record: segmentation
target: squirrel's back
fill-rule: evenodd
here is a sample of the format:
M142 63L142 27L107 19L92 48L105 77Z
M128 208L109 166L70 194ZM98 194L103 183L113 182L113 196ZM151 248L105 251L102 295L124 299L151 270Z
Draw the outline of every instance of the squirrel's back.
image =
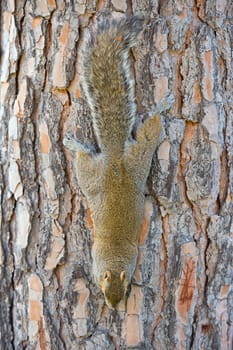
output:
M122 152L125 144L132 131L132 127L134 123L136 110L134 86L134 81L130 66L129 49L135 44L136 38L142 28L143 20L136 16L132 17L127 17L120 20L108 19L104 19L96 25L96 33L90 32L84 44L80 73L81 84L91 110L94 129L100 147L102 151L109 154Z
M70 136L65 137L64 144L71 150L76 152L77 174L79 184L88 201L93 222L94 238L92 249L93 271L96 282L102 289L106 301L110 307L115 307L127 294L127 289L131 282L136 264L138 252L138 239L142 225L145 197L146 182L150 169L152 159L158 140L161 127L159 113L170 108L173 102L173 96L169 94L156 106L155 114L143 122L135 132L135 138L127 143L127 147L124 151L124 146L132 131L136 109L134 98L134 81L130 71L129 49L134 45L136 38L142 27L142 20L136 16L118 21L104 19L98 23L95 33L91 33L86 43L82 54L81 77L82 86L91 109L94 129L100 147L103 154L99 156L92 148L83 145Z

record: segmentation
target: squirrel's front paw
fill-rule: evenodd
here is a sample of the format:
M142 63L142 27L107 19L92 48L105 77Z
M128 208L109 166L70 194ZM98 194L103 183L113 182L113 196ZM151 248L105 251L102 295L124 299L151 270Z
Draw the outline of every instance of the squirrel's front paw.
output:
M63 145L70 149L70 150L75 151L79 150L80 149L80 145L76 139L75 139L73 135L69 134L66 134L63 140Z
M66 134L63 140L63 142L64 146L65 146L72 151L79 152L87 154L95 153L95 151L93 147L84 145L75 139L75 137L71 134Z
M172 94L169 90L159 103L158 105L160 106L161 112L164 111L165 111L171 108L175 101L175 96L174 98L173 92Z
M175 102L175 98L173 94L169 91L166 94L156 106L152 111L150 114L153 115L157 114L161 114L161 113L170 109L174 103Z

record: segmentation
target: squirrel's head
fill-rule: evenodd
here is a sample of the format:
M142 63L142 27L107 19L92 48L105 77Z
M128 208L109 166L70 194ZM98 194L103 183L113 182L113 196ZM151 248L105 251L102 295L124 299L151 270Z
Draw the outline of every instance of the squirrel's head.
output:
M125 295L127 291L129 282L127 280L125 271L122 271L119 273L109 271L105 271L101 282L101 288L104 294L107 305L111 308L115 308L120 301L125 298Z

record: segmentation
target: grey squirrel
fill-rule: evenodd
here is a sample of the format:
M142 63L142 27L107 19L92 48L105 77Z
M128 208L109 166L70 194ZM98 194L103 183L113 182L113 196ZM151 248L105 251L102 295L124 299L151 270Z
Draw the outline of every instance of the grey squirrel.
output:
M99 153L90 149L77 141L70 135L65 136L63 143L66 147L75 152L78 182L89 204L94 230L94 240L92 249L93 267L93 272L95 280L102 290L109 307L114 308L125 296L135 269L138 252L138 240L143 218L146 182L150 169L152 159L159 137L161 128L159 112L170 108L174 101L172 94L167 94L157 106L154 115L148 119L138 128L135 139L132 138L132 131L136 118L136 110L134 86L134 81L130 67L129 49L135 44L137 36L142 29L143 21L140 17L125 17L121 20L105 19L96 25L95 33L90 32L83 49L80 81L90 109L95 133L100 151Z

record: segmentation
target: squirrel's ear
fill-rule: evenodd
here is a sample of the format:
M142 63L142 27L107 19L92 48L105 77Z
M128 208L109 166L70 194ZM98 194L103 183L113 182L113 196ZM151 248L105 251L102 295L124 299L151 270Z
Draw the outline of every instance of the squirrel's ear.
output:
M105 271L104 276L104 280L107 280L105 281L110 282L111 278L111 272L109 271Z
M124 271L122 271L120 275L120 278L121 282L124 282L126 276L126 272Z

